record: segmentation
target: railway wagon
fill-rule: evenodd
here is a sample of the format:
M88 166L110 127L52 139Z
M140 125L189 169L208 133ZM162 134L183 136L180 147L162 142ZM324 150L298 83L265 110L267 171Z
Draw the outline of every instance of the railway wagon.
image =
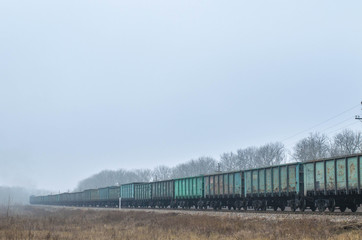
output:
M48 200L50 205L57 205L59 201L59 194L54 194L52 195L48 195Z
M109 188L107 187L102 187L104 188L99 188L99 205L103 207L109 206Z
M135 184L134 188L135 196L135 207L147 207L151 205L152 197L152 191L151 184L149 183L141 183L139 184Z
M106 206L114 207L118 207L119 203L120 193L120 186L110 186L112 187L108 187L108 193L109 201L109 205Z
M204 178L202 175L200 176L189 177L174 179L174 188L175 192L174 196L175 196L173 207L177 207L179 206L183 208L189 208L193 206L196 208L200 207L200 208L204 207L204 205L202 199L204 195Z
M85 206L91 206L91 189L86 189L88 190L84 190L82 193L82 205Z
M68 205L75 206L77 205L76 197L76 193L75 192L73 193L69 193L69 201Z
M135 186L144 183L136 182L135 183L123 184L120 187L120 193L121 203L121 207L135 207Z
M75 194L75 205L77 206L81 206L83 205L82 200L83 192L77 192L73 193Z
M350 155L341 157L318 160L304 163L304 193L305 199L308 205L312 206L311 209L313 210L317 209L322 212L327 208L333 212L337 206L343 213L347 207L353 212L355 212L362 201L361 191L362 181L362 171L361 167L362 163L362 157L361 153L356 155Z
M70 201L70 197L69 193L62 193L60 194L59 195L59 205L63 205L65 206L69 205Z
M304 212L305 204L302 200L303 186L303 167L301 163L292 163L290 164L286 164L261 168L246 170L244 172L245 183L244 194L248 203L247 205L254 208L256 210L265 210L269 207L273 208L276 211L279 207L283 212L288 205L294 212L299 206Z
M31 197L30 195L30 204L44 204L42 200L43 196L36 196L32 195Z
M45 204L49 204L49 197L50 196L46 195L42 198L43 203Z
M110 186L112 187L107 187L99 188L99 196L98 205L102 207L113 207L118 206L119 202L119 198L120 188L119 186Z
M223 207L234 208L234 209L243 207L246 209L247 204L245 200L243 191L244 187L244 176L242 171L233 171L231 172L225 172L206 175L204 177L204 197L201 206L205 208L208 206L215 209L220 209Z
M150 205L151 207L155 207L164 208L169 206L174 207L175 207L174 194L174 181L172 178L171 180L167 180L154 182L151 182L151 197L152 199Z
M100 205L100 202L99 189L91 189L90 192L90 202L91 206L92 206L96 207Z

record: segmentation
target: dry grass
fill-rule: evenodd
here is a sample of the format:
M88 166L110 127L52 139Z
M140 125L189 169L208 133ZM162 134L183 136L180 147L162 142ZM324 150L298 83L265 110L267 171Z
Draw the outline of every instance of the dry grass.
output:
M345 224L337 223L326 220L309 219L301 220L280 220L276 221L258 218L245 220L236 218L220 217L201 215L188 215L177 213L158 213L148 212L102 211L60 208L42 208L29 206L13 209L9 217L0 209L0 240L31 239L82 239L86 240L95 239L128 239L132 240L143 239L256 239L359 239L362 234L362 224L350 222Z

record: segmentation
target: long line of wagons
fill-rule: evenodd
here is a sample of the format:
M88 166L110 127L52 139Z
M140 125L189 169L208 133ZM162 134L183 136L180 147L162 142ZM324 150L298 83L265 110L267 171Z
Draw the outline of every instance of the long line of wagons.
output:
M317 209L322 212L328 209L333 212L337 207L342 213L348 208L354 213L362 202L361 188L362 184L362 153L335 158L323 159L301 163L299 162L253 169L228 172L218 172L211 174L144 183L139 182L82 191L43 196L30 196L30 204L74 206L112 207L133 208L139 207L164 208L197 208L201 209L212 208L216 210L221 208L236 209L244 209L265 210L269 208L284 211L285 207L290 207L291 211L310 209L314 211Z

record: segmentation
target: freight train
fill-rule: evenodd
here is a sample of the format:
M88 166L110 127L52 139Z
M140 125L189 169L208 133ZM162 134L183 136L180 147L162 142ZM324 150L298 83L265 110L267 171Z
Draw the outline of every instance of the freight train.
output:
M258 210L274 209L284 211L286 207L290 207L291 211L310 209L322 212L327 209L333 213L337 207L342 213L348 208L354 213L362 202L361 188L362 184L362 153L335 158L323 159L301 163L299 162L253 169L225 172L152 182L137 182L95 189L90 189L80 192L65 193L43 196L30 196L30 204L73 206L139 208L195 208L203 209L212 208L216 210L224 208L243 210L251 209Z

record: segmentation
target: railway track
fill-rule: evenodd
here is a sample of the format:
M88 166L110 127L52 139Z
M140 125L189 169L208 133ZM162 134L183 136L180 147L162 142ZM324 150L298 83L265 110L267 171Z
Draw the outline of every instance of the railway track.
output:
M249 210L245 211L241 210L226 210L228 209L215 210L210 208L208 209L196 209L192 208L188 209L176 208L178 209L170 208L123 208L121 209L128 210L145 210L166 211L172 211L179 212L188 211L201 212L228 213L240 213L261 214L267 214L282 215L280 214L287 215L303 215L334 216L362 216L362 212L332 212L324 211L326 212L313 211L309 211L307 210L303 212L299 211L277 211L269 210L263 211Z

